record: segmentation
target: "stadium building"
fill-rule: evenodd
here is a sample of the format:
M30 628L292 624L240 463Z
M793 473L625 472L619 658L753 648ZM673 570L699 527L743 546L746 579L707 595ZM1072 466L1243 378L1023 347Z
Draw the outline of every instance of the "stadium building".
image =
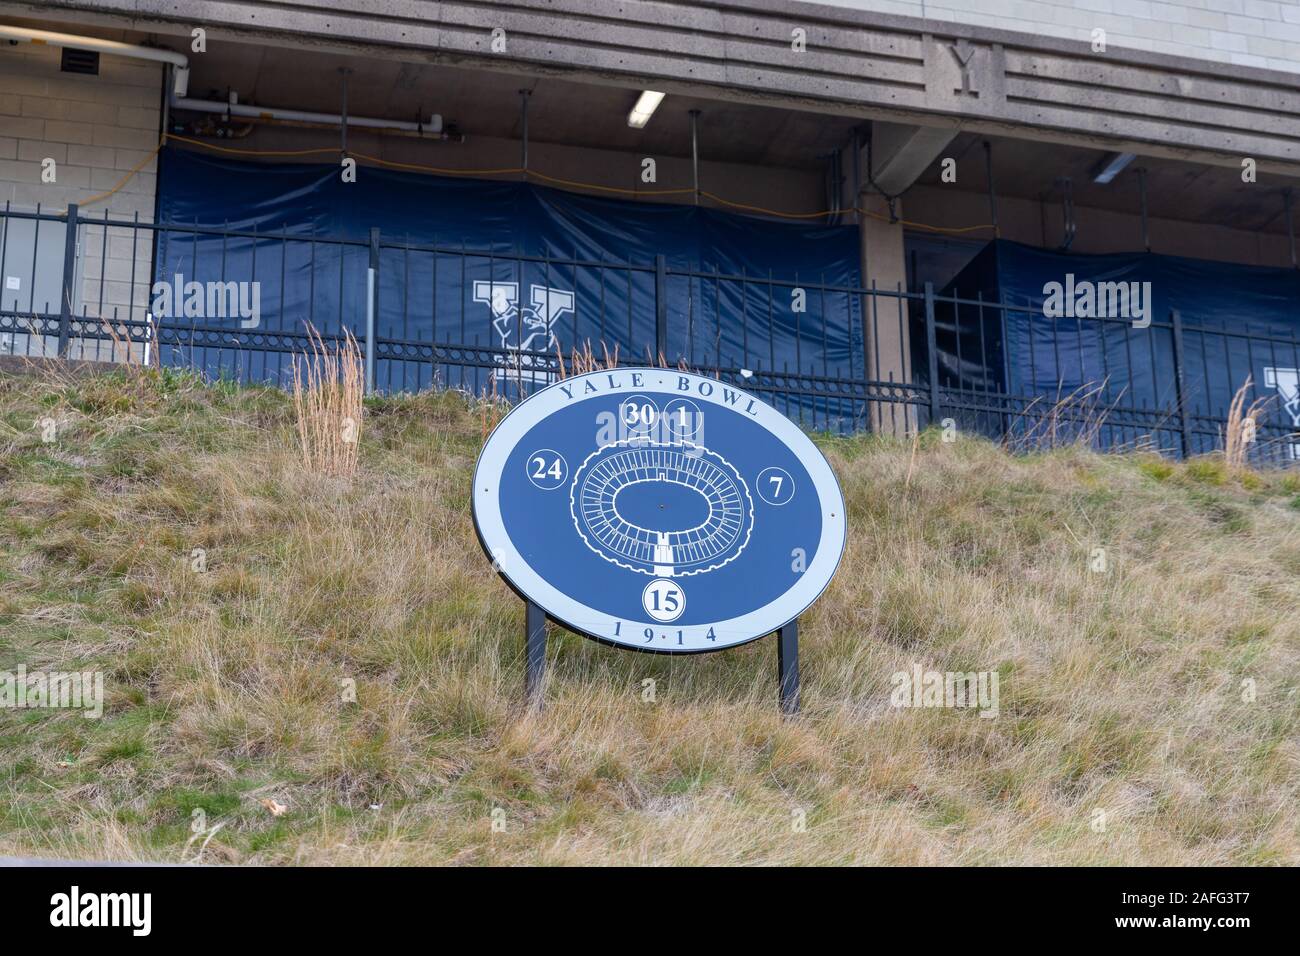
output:
M511 396L552 380L575 352L692 367L755 390L810 428L904 433L931 424L975 430L1023 444L1084 436L1105 447L1150 446L1181 456L1220 448L1239 392L1253 412L1257 456L1300 461L1300 286L1292 194L1300 167L1300 5L1269 0L991 0L794 2L790 0L506 0L484 4L416 0L53 0L0 3L0 353L197 366L213 375L282 383L312 327L331 343L350 331L362 343L375 390L452 387Z

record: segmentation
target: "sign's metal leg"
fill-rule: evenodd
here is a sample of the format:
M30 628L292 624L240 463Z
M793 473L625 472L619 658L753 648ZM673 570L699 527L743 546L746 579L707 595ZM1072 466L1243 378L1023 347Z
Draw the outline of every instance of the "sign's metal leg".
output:
M780 709L785 714L795 714L799 712L799 701L800 695L798 653L798 623L796 618L777 631L778 649L778 672Z
M530 601L526 601L525 616L526 665L525 676L526 693L531 705L537 706L541 705L546 648L546 617L543 608Z

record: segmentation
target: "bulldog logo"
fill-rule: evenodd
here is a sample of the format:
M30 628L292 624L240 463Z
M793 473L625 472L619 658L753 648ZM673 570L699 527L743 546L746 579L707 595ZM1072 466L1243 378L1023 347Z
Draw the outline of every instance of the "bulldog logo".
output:
M488 305L492 315L492 325L500 340L500 347L514 351L532 351L552 354L558 345L555 333L555 325L561 317L574 312L574 292L534 284L530 286L530 304L520 307L518 283L489 281L474 281L473 294L474 301Z
M1275 368L1269 367L1264 369L1264 383L1266 387L1277 389L1281 401L1283 411L1290 417L1293 427L1300 431L1300 368ZM1290 458L1300 461L1300 443L1292 442L1288 444Z

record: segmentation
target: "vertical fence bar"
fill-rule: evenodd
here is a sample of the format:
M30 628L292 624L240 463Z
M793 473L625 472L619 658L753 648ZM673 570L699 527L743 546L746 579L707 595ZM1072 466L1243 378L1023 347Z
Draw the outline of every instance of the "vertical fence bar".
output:
M58 355L62 359L68 356L76 266L78 218L78 204L73 203L68 206L66 214L66 230L63 268L62 295L59 326Z
M370 230L369 255L369 267L367 273L367 300L366 311L365 394L370 395L374 393L375 373L375 343L377 284L379 264L379 229L372 226Z
M940 421L940 405L938 371L938 361L933 282L926 282L924 288L924 300L926 335L928 355L930 410L930 426Z
M1173 330L1175 384L1181 433L1183 459L1189 459L1192 453L1192 437L1187 405L1188 399L1185 382L1185 359L1182 322L1179 310L1175 309L1170 311Z
M661 355L667 361L667 323L666 260L664 255L658 254L655 260L655 279L656 355L653 360L657 361Z

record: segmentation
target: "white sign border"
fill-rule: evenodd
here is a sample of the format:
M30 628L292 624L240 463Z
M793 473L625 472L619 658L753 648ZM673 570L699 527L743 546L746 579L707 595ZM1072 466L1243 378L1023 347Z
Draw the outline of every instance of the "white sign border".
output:
M541 607L555 621L576 632L600 642L645 652L675 654L705 653L735 647L762 638L798 617L820 597L835 573L844 550L847 527L843 495L833 471L821 451L794 422L757 397L736 386L673 368L622 367L566 378L535 393L511 409L489 435L475 468L471 511L481 546L514 591ZM740 617L691 625L691 630L713 630L717 639L707 647L648 647L612 634L614 622L622 619L591 607L557 589L533 569L518 551L503 524L497 494L506 462L520 440L537 424L558 409L611 393L608 386L583 397L581 387L587 379L597 379L607 386L611 375L626 379L622 387L639 390L656 387L668 388L684 378L690 381L689 391L671 391L702 403L718 405L738 415L753 407L755 421L793 450L809 473L823 508L821 537L812 562L794 584L773 601ZM656 627L655 622L626 620L630 631L641 626ZM741 397L733 404L722 399L723 388ZM700 383L710 384L714 392L707 396L700 394ZM646 380L637 386L629 379L638 373ZM647 382L653 376L662 376L654 387ZM574 393L570 399L562 389Z

